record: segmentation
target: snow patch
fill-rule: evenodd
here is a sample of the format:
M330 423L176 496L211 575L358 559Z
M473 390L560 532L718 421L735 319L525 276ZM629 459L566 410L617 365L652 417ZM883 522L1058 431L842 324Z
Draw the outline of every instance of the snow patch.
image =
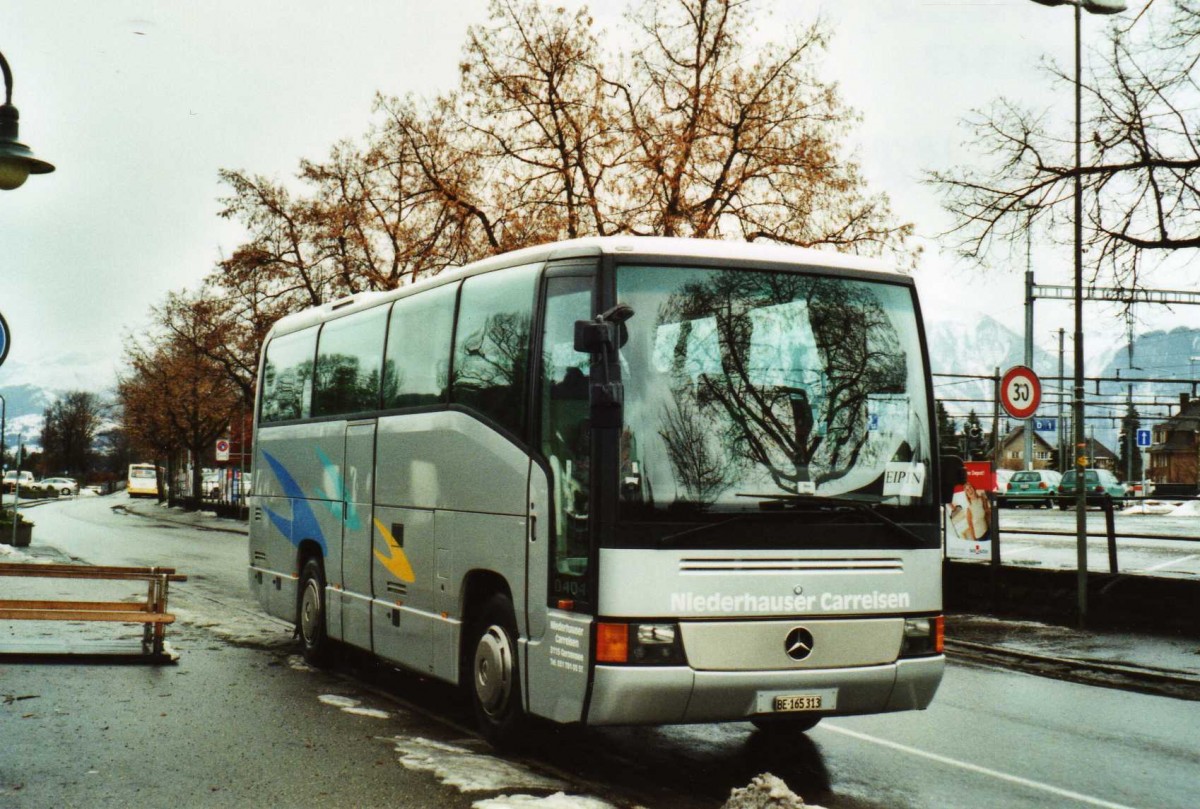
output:
M504 795L475 802L472 809L617 809L614 805L605 801L588 796L575 796L559 792L548 796L542 797L527 795Z
M7 563L22 563L45 564L53 563L55 560L31 556L20 551L11 545L0 543L0 557Z
M1170 512L1170 516L1200 516L1200 501L1186 501L1181 504Z
M322 703L336 707L349 714L373 718L386 719L390 718L390 714L383 710L361 707L361 701L353 698L337 695L321 695L317 698Z
M268 649L293 645L292 627L269 616L218 604L214 601L204 606L202 613L177 605L188 601L188 596L181 591L178 602L173 597L171 610L181 622L210 631L225 640L233 643Z
M1123 514L1174 515L1180 506L1178 502L1167 502L1152 500L1146 500L1138 504L1132 505L1125 508L1118 512ZM1200 511L1184 513L1200 513Z
M293 655L288 657L287 661L289 668L297 671L308 672L313 672L316 670L304 661L303 657L299 655Z
M539 775L525 767L495 758L489 749L475 751L463 746L447 744L418 737L409 738L395 737L394 744L402 765L410 769L431 772L442 782L465 792L501 791L513 789L564 790L570 786L559 780Z
M798 809L803 806L812 809L822 809L816 805L806 804L801 797L792 792L781 779L769 773L764 773L754 778L746 787L733 789L730 797L721 809Z

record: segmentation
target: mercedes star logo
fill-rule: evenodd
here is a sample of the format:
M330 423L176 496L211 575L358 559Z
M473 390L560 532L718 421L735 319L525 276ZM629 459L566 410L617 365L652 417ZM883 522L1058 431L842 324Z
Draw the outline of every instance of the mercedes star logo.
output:
M803 660L811 654L814 644L814 639L812 633L804 627L796 627L789 632L785 640L785 651L790 658L798 661Z

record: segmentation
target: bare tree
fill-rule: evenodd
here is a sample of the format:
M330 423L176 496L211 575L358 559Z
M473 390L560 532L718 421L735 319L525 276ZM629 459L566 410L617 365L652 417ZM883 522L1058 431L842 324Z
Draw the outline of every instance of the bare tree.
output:
M844 145L856 117L817 72L828 34L821 22L788 34L785 42L749 49L757 3L746 0L644 1L631 12L621 48L632 54L620 62L609 58L586 10L571 12L532 0L492 0L487 21L469 28L457 89L434 99L379 97L380 122L355 145L345 141L322 163L303 162L298 178L304 192L292 195L281 184L240 172L222 172L230 191L223 214L246 225L251 239L219 266L217 286L245 296L248 286L270 306L287 312L362 290L387 288L487 255L561 238L624 233L762 240L913 259L907 242L912 226L896 222L885 195L870 192Z
M1195 111L1200 95L1195 67L1200 56L1200 6L1192 0L1176 0L1167 16L1168 34L1162 35L1162 15L1149 14L1127 27L1111 28L1105 53L1085 84L1084 149L1080 174L1085 204L1084 238L1093 281L1104 275L1119 287L1136 287L1148 258L1160 258L1175 250L1200 248L1200 151ZM1075 139L1055 130L1071 125L1067 120L1053 126L1046 117L1002 99L969 121L984 160L978 164L928 173L928 180L942 192L945 207L954 217L958 251L965 257L980 261L1001 244L1026 237L1027 228L1040 228L1063 244L1071 239ZM1051 73L1061 85L1072 86L1074 77L1054 68Z
M44 468L50 472L80 476L89 472L95 459L95 444L106 406L96 394L85 391L69 391L44 410L44 422L41 439Z

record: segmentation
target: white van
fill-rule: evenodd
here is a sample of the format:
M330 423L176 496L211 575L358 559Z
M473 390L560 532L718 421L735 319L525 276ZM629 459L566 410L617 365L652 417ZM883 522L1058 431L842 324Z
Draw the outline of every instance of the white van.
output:
M14 490L19 482L20 487L32 486L35 482L35 478L32 472L28 471L22 471L18 472L14 470L5 473L3 479L3 484L2 488L4 492L9 492Z

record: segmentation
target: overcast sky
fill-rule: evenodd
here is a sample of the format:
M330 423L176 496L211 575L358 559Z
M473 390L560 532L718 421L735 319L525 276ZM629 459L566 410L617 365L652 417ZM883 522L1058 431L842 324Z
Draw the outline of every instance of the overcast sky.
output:
M22 140L58 170L0 195L0 307L13 333L13 350L0 372L0 388L27 382L53 388L108 389L120 364L122 337L147 323L149 309L170 291L197 284L243 237L236 225L218 219L221 167L288 179L303 158L322 160L335 142L366 131L374 93L432 95L454 86L465 28L485 18L485 1L330 0L5 0L0 7L0 47L13 69ZM1007 273L980 276L942 252L931 238L948 224L931 189L920 184L921 171L968 159L960 118L999 95L1031 101L1070 122L1070 96L1056 97L1040 65L1046 57L1071 64L1072 11L1019 0L983 2L917 2L913 0L790 0L775 10L770 29L823 14L834 24L836 35L821 72L864 117L853 142L873 189L890 194L897 217L914 222L927 247L917 276L929 318L986 311L1020 331L1023 263ZM1070 252L1038 250L1037 282L1068 283ZM1065 304L1038 303L1038 339L1049 344L1050 329L1070 325ZM619 21L618 4L592 3L600 27L614 29ZM1099 43L1105 21L1084 15L1084 38ZM1155 315L1149 325L1171 327L1175 316Z

